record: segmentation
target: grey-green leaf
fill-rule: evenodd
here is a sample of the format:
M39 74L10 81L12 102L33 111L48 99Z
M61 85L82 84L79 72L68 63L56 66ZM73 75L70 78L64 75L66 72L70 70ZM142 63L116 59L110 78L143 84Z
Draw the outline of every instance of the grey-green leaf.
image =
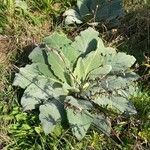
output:
M107 75L108 74L109 74L112 68L111 65L105 65L103 66L102 64L102 66L95 69L91 71L89 75L89 79L92 79L93 80L97 78L101 79Z
M89 28L81 32L80 31L80 35L75 37L75 40L72 44L72 45L74 48L75 49L81 54L86 53L88 53L92 51L96 50L97 46L97 40L99 33L92 28L90 26Z
M73 23L81 24L82 23L80 14L75 10L73 9L69 9L68 11L67 9L63 15L65 18L65 23L66 25L75 24Z
M61 81L65 82L66 81L65 77L65 73L67 66L66 62L61 57L57 52L58 51L50 51L48 55L48 60L51 65L51 69L52 69L56 77L57 76Z
M57 123L61 121L61 117L64 113L64 110L63 105L55 100L51 99L53 100L51 100L47 103L43 105L41 105L39 109L40 111L40 113L39 118L42 124L45 134L49 134L49 133L53 132L54 128L56 127Z
M98 115L93 115L93 126L97 128L96 129L101 131L108 136L110 135L111 129L111 124L110 119L104 116L104 114L96 114Z
M25 90L23 95L21 99L21 103L25 111L26 110L30 110L34 109L40 105L40 104L44 103L49 99L53 97L57 97L60 96L60 91L61 85L57 84L59 85L56 87L56 83L52 81L48 80L44 78L39 79L41 80L36 80L32 82L32 84L28 86L26 90ZM65 93L62 88L61 92L63 96L64 94L65 96Z
M103 61L103 57L101 55L100 51L96 50L91 52L87 55L87 56L83 58L83 62L85 71L85 74L83 78L85 79L88 74L93 70L97 69L98 67L102 66Z
M74 106L73 107L75 110L76 111L92 110L93 106L91 102L87 100L82 99L78 99L71 96L67 96L65 100L65 104L70 106Z
M71 62L69 63L73 63L78 56L77 50L72 47L71 45L72 41L71 40L67 38L67 36L63 33L54 32L53 34L45 38L44 38L43 42L48 46L50 50L52 49L56 49L58 51L62 52L62 53L65 57L67 59Z
M120 53L108 54L106 57L106 61L104 62L108 65L111 65L112 67L112 68L111 72L115 74L116 73L123 73L128 69L134 64L136 60L133 56L129 55L128 55L124 53L118 52Z
M107 96L101 96L101 97L94 99L93 102L101 106L113 109L119 112L124 113L128 115L136 114L137 113L134 106L133 105L127 98L119 96L111 96L105 97Z
M85 136L87 131L89 128L91 124L93 119L92 118L91 114L87 111L86 110L82 112L77 112L71 108L67 108L67 116L69 123L70 126L74 135L75 135L78 140L80 140Z
M43 78L40 74L40 73L37 69L37 64L30 64L32 65L27 65L23 68L20 68L19 73L16 73L15 78L13 84L15 86L19 86L24 89L25 88L29 85L36 80L40 80L38 79Z
M31 59L33 63L44 63L45 65L46 61L47 52L43 49L39 47L35 47L37 48L34 48L32 52L30 53L29 57L30 61Z

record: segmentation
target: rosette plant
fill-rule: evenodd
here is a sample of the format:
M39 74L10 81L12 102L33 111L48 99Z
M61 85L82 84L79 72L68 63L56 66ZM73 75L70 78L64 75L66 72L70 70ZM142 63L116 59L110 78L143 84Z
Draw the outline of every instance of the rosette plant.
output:
M39 109L39 117L45 133L48 134L54 131L56 126L59 124L63 126L65 124L69 125L74 135L80 140L85 136L89 128L93 126L108 135L111 133L111 122L109 118L109 112L120 113L126 115L136 114L136 110L129 100L130 95L135 92L135 81L139 76L129 68L136 62L134 57L121 52L118 53L114 48L104 46L102 39L99 37L99 33L92 28L88 28L75 37L74 41L68 39L66 35L60 32L55 32L51 35L43 39L43 43L32 51L29 56L32 63L22 67L16 75L13 84L14 86L18 86L24 89L24 93L21 99L21 104L25 111L30 110Z
M77 0L77 3L75 8L67 9L63 15L64 17L65 15L65 24L69 25L72 24L76 23L77 24L85 23L85 22L89 24L94 23L99 23L108 24L111 26L115 26L119 24L120 24L120 19L123 15L124 13L122 5L123 5L123 1L121 0Z

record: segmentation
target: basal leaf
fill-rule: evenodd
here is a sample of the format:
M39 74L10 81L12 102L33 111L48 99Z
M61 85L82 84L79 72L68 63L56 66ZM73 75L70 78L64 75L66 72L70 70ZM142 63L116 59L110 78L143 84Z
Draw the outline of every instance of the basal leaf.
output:
M68 64L67 66L65 59L64 61L62 57L61 59L61 56L55 51L50 51L48 55L48 60L51 65L51 68L54 73L54 75L58 77L61 81L65 82L66 81L65 76L65 72L67 68Z
M46 63L46 59L47 53L45 50L40 48L41 47L36 47L36 49L35 47L31 53L30 52L29 59L32 60L33 63L44 63L45 64Z
M68 39L66 35L62 33L54 32L52 35L45 38L44 39L43 41L45 45L46 44L50 49L56 49L58 51L62 52L62 53L66 59L67 59L71 62L69 63L73 63L76 59L78 57L78 53L76 49L74 49L71 45L72 41L69 39Z
M85 79L89 72L91 72L91 71L96 69L102 65L103 61L103 57L101 55L100 51L96 50L91 52L87 55L87 56L83 58L83 62L85 71L85 76L83 78Z
M51 48L60 50L60 48L63 48L66 44L66 46L72 43L73 42L69 39L67 37L64 33L60 32L62 33L55 32L49 36L44 38L43 41L43 43L47 45Z
M102 114L96 114L98 115L94 115L93 118L93 126L96 127L97 130L99 130L108 136L110 135L111 129L111 123L109 119Z
M90 26L89 28L81 32L80 31L80 35L76 37L75 36L75 40L72 44L72 45L74 48L75 49L81 54L86 53L86 54L92 51L96 50L97 46L97 40L99 33L92 28Z
M71 96L67 96L69 97L66 97L65 102L67 113L67 117L71 128L73 133L77 138L77 139L81 140L85 135L87 131L91 124L92 120L93 120L91 114L86 110L92 109L92 104L89 102L87 101L83 102L85 101L81 99L77 99Z
M24 89L25 88L29 85L36 80L38 80L43 77L40 76L40 73L37 69L37 64L30 64L32 65L27 65L23 68L20 68L19 73L16 73L15 78L13 82L14 87L15 86L19 86Z
M81 99L82 98L78 99L71 96L67 96L65 100L65 102L66 106L74 108L75 112L76 111L91 110L93 106L91 102L87 100Z
M78 60L74 71L73 74L76 80L80 85L81 81L83 81L83 77L85 76L85 70L83 62L83 59L80 57Z
M89 75L89 79L92 79L93 80L97 78L101 79L107 75L108 74L109 74L112 68L111 65L106 65L99 67L91 71Z
M25 111L26 110L31 110L37 108L35 107L44 103L49 99L51 98L60 96L60 92L63 94L61 95L65 95L65 91L62 89L60 84L58 82L58 84L52 81L48 80L44 78L39 79L41 80L36 80L31 83L33 84L30 84L24 92L24 93L21 99L21 103ZM61 87L61 91L59 90Z
M89 128L91 124L93 119L92 118L91 114L87 111L86 110L83 112L77 112L71 108L67 108L67 116L69 123L70 126L74 135L76 136L78 140L80 140L85 136L87 131Z
M101 52L98 50L94 50L96 51L92 51L84 57L83 58L79 58L79 59L76 66L74 73L75 73L75 77L76 75L80 81L81 80L84 81L87 77L90 72L100 67L101 66L102 66L103 61L103 57L101 56Z
M100 84L100 86L106 90L111 91L119 90L120 89L124 89L124 90L130 86L130 85L134 84L133 81L136 81L138 77L138 75L134 73L127 73L129 74L125 74L121 76L109 76L101 81Z
M37 67L35 68L38 70L39 74L44 76L49 79L49 78L59 81L57 79L53 74L50 66L42 63L36 63Z
M80 14L75 10L73 9L69 9L68 11L67 9L63 15L65 18L65 23L66 25L75 24L73 23L81 24L82 23Z
M58 123L59 122L61 121L61 117L64 113L64 110L63 105L56 100L51 99L48 103L45 104L40 106L39 111L40 109L40 113L39 118L42 124L45 134L49 134L49 133L53 132L54 129Z
M93 102L101 106L109 108L113 110L115 110L119 112L124 113L128 115L136 114L137 113L134 106L133 105L127 98L119 96L100 96L100 97L93 100Z
M112 67L112 71L110 72L115 73L123 73L132 66L135 62L135 58L132 56L128 55L124 53L119 52L119 53L114 54L110 54L106 56L106 64L111 65Z

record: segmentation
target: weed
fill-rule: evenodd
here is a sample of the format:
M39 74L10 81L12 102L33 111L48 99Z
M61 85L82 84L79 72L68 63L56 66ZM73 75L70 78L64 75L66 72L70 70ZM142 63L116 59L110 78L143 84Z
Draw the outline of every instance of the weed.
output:
M50 34L50 32L56 28L57 20L57 16L63 12L67 8L71 8L74 3L75 5L75 0L30 0L24 0L24 6L19 4L20 6L14 5L15 0L2 0L0 4L0 33L7 35L8 39L6 43L0 42L0 121L0 149L4 148L15 150L23 149L27 150L44 149L64 150L77 149L81 150L85 149L105 149L109 150L116 149L126 150L139 149L150 149L150 131L150 107L149 109L150 101L150 96L149 91L144 90L132 99L139 115L129 119L122 118L119 116L116 117L112 116L112 134L109 138L91 129L82 141L77 141L71 134L71 130L63 131L61 135L58 133L52 136L51 135L45 136L41 128L38 124L39 120L36 116L38 112L34 114L23 112L15 97L15 90L11 85L11 70L9 61L13 58L13 62L19 62L15 58L15 53L20 54L23 48L29 44L36 44L40 42L42 38ZM149 67L149 33L149 9L150 7L149 0L124 0L125 9L127 14L122 26L123 30L119 30L119 34L124 36L122 43L119 49L133 55L137 58L140 65L146 64L147 70ZM72 36L74 31L75 34L80 31L81 27L80 26L77 30L72 27L66 27L66 33ZM142 75L146 73L145 68L140 71ZM113 46L120 45L120 43L114 43ZM148 84L148 80L146 80L146 85ZM85 29L84 25L81 29ZM147 86L146 90L149 90ZM3 57L2 54L2 49L3 51Z

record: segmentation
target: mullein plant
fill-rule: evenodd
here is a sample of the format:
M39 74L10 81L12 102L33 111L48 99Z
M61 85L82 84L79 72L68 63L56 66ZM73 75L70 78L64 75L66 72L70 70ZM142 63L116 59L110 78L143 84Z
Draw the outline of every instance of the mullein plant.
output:
M32 63L20 68L18 73L16 73L13 85L18 86L25 90L21 100L21 104L23 107L24 111L39 109L39 118L46 134L52 133L58 125L68 125L71 129L73 134L80 140L85 136L89 128L93 126L100 131L109 136L111 131L110 111L116 113L128 116L136 114L135 108L129 100L130 96L136 92L136 80L138 79L138 75L131 70L130 68L136 61L134 57L121 52L117 52L113 47L105 47L99 33L90 27L82 32L72 40L68 39L66 35L60 32L55 32L51 35L43 39L43 43L32 51L29 56Z

